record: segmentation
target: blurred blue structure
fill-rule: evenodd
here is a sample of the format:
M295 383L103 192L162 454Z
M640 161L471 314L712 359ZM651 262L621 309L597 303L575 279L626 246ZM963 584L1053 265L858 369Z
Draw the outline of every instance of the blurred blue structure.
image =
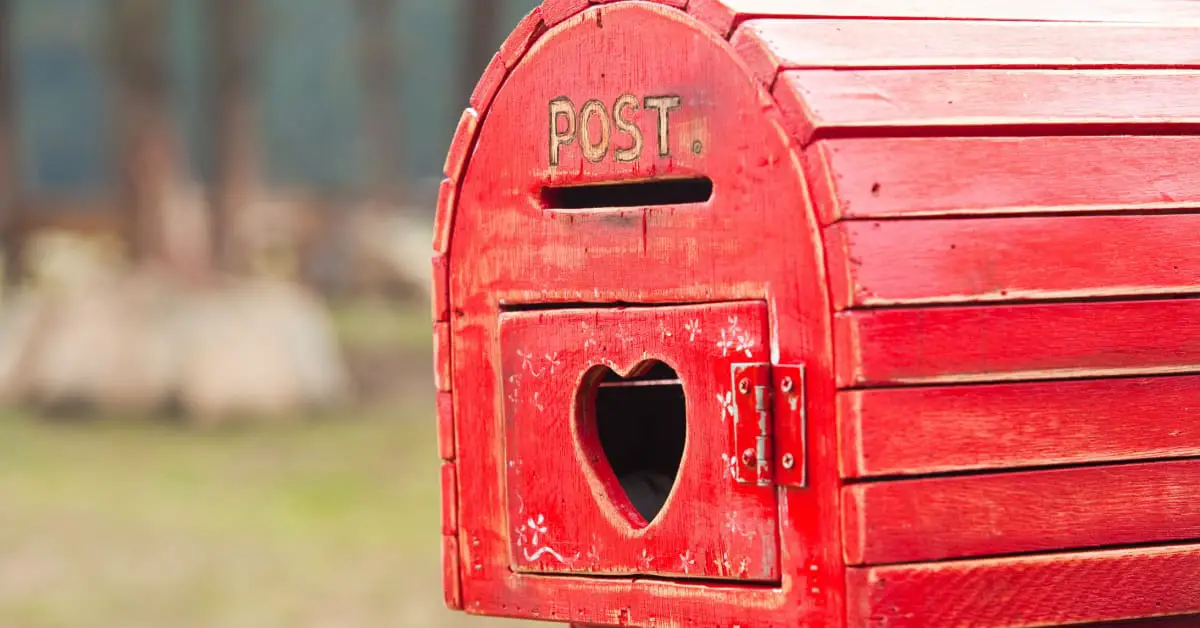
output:
M267 184L337 190L356 189L364 172L361 139L362 94L355 63L358 22L354 0L261 0L264 4L262 94L264 114L263 146ZM29 193L43 197L86 197L112 187L114 138L111 84L107 77L106 0L16 0L19 113L24 184ZM398 108L407 174L412 180L437 176L445 149L468 95L461 93L465 31L462 14L483 2L494 1L497 18L489 47L496 48L508 31L538 0L396 0L394 30L398 49ZM211 169L211 124L204 118L207 30L203 0L162 0L172 3L172 63L175 108L193 172L204 180Z

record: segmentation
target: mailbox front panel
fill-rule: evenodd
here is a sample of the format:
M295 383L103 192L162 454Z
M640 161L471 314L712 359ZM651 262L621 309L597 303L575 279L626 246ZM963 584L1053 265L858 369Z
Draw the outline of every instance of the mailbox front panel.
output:
M503 314L500 325L506 437L508 507L513 568L520 571L612 575L646 575L748 581L779 580L778 492L770 482L748 482L739 476L740 453L732 450L734 421L756 426L756 416L739 416L735 397L765 393L764 381L756 388L746 370L757 361L766 361L768 349L766 303L750 302L699 306L561 310Z
M501 74L480 83L448 161L440 218L449 266L444 326L449 330L445 386L452 394L455 495L445 566L458 580L462 608L468 612L604 625L797 626L841 617L844 570L841 555L829 305L816 225L800 163L768 92L751 77L729 43L681 10L648 2L615 2L528 26L534 40L517 63L501 54L493 65ZM620 438L648 407L674 412L670 394L685 405L685 443L655 433L650 440L678 456L679 478L659 514L642 515L640 490L662 493L661 478L646 477L625 503L614 487L641 453ZM800 371L808 375L794 407L756 392ZM734 431L723 405L760 421L774 400L774 446L751 421ZM626 422L589 421L579 404L601 415L628 392ZM592 426L609 463L584 456L584 426ZM679 379L676 394L650 382ZM738 397L734 372L747 380L747 393Z

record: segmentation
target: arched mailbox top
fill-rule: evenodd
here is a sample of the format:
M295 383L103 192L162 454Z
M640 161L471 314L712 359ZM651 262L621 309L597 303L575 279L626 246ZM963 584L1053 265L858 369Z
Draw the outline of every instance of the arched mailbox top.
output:
M434 262L440 445L444 465L447 602L473 612L621 625L867 626L1050 625L1200 612L1195 582L1163 583L1160 575L1200 570L1198 487L1200 435L1189 409L1200 403L1200 118L1200 4L1190 0L976 0L548 0L521 23L489 64L461 120L446 162L437 218ZM635 451L604 459L615 429L632 429L652 412L640 407L618 428L599 426L600 414L643 385L646 398L686 409L686 430L668 440L679 479L653 508L617 478ZM988 594L999 585L1010 604L999 608ZM640 381L641 368L671 375Z

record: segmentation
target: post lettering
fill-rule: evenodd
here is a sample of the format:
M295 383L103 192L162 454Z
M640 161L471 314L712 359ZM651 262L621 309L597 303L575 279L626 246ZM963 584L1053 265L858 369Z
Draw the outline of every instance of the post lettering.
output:
M659 156L665 157L670 155L669 115L671 111L681 107L681 98L677 96L659 96L657 97L646 97L645 102L646 109L654 109L658 111L658 134Z
M614 105L614 121L618 130L631 136L632 144L627 148L614 150L614 158L619 162L627 163L637 161L642 152L644 138L639 127L623 115L626 110L639 111L639 100L633 95L628 94L620 96Z
M549 163L552 168L560 165L564 148L577 144L583 158L592 163L601 163L611 154L613 160L619 163L632 163L641 159L646 144L645 133L638 123L638 111L655 111L658 148L657 156L670 157L672 152L671 113L682 108L682 97L675 95L646 97L640 100L634 94L623 94L617 98L610 109L600 100L588 99L578 111L569 97L555 98L549 102ZM692 144L692 154L701 155L700 140ZM614 132L619 136L614 140Z
M560 97L549 102L550 118L550 166L557 166L559 162L561 148L574 142L577 131L576 109L570 99L565 97ZM564 119L565 123L563 130L559 130L559 118Z
M600 163L608 153L611 136L611 123L608 112L603 103L597 100L589 100L584 105L580 113L580 119L579 124L581 136L580 148L585 158L592 163ZM591 121L594 117L599 120L599 138L593 138Z

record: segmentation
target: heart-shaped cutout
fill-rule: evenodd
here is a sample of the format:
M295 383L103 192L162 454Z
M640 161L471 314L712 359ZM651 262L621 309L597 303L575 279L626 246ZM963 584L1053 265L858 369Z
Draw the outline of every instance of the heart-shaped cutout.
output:
M593 368L584 379L579 395L580 434L585 453L620 511L624 513L634 528L645 528L661 512L677 480L687 437L686 401L682 382L674 369L660 361L648 361L640 364L623 377L604 365Z

